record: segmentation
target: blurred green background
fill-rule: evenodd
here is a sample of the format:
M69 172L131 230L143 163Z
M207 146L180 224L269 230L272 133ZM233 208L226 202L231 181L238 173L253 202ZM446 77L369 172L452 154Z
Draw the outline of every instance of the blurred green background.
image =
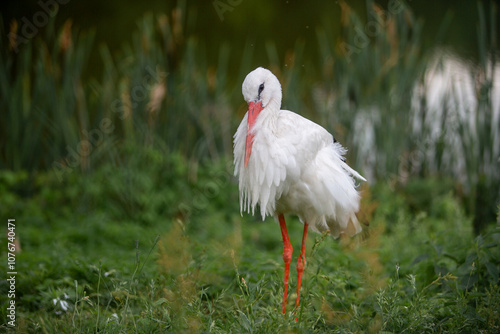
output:
M497 1L287 1L266 2L245 0L120 2L33 0L20 2L4 1L1 5L0 66L0 210L3 220L17 218L17 246L19 331L43 332L204 331L210 332L329 331L466 331L499 329L498 305L500 172L500 69L498 62L499 15ZM232 137L247 108L240 93L244 76L259 65L275 72L283 86L283 108L293 110L323 125L348 149L348 163L367 177L359 218L370 226L352 243L316 236L309 237L310 261L300 322L278 315L281 284L281 240L275 224L239 214L237 185L232 170ZM290 235L298 243L301 231L296 219L290 218ZM7 253L7 240L1 239L2 256ZM3 318L8 299L1 295Z
M304 40L309 59L316 62L318 54L315 42L317 28L331 30L337 35L341 32L340 17L341 7L338 1L319 1L305 2L284 0L269 3L257 1L239 1L227 2L228 8L213 1L186 1L186 11L189 15L185 33L206 43L210 63L214 63L221 44L230 43L233 57L240 60L242 49L247 40L251 40L259 51L255 52L256 64L267 61L264 50L266 41L274 42L281 56L288 50L292 50L297 39ZM78 29L96 29L96 44L105 43L111 50L118 50L125 43L130 42L130 37L137 29L137 22L145 13L170 13L177 5L177 1L149 1L145 3L130 1L104 3L94 0L90 1L64 1L63 9L55 17L56 24L60 25L70 18ZM477 10L475 1L462 0L456 1L447 0L431 4L424 1L409 1L412 11L425 22L422 34L425 47L435 47L435 35L440 28L446 15L452 15L452 29L448 29L441 43L452 48L456 52L463 57L477 59L477 21L470 16ZM22 2L4 1L1 6L6 31L12 19L20 20L24 16L30 19L40 8L37 0L27 0ZM369 15L366 1L348 1L347 4L352 7L364 21ZM387 8L388 0L376 2L383 8ZM101 60L96 56L96 64Z
M2 108L6 111L2 127L1 168L17 170L54 170L59 177L69 170L79 169L85 172L120 155L112 149L124 141L176 151L194 161L230 156L234 131L245 110L240 91L241 82L249 71L257 66L265 66L274 71L282 82L285 96L283 107L296 111L322 124L350 149L350 162L374 181L394 178L405 183L409 177L448 176L457 179L456 186L469 212L475 216L476 231L495 218L498 195L499 113L496 57L497 9L495 2L453 1L430 5L417 2L406 5L400 1L376 3L370 1L305 3L289 1L266 3L243 1L181 2L117 3L55 1L4 2L2 11L4 34L2 45ZM485 210L482 202L491 204Z

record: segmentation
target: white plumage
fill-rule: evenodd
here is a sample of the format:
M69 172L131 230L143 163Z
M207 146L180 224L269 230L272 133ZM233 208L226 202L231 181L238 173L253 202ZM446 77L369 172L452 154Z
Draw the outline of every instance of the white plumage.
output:
M249 124L249 112L247 112L234 136L234 155L235 173L239 178L240 209L253 214L257 205L260 207L260 213L263 219L268 215L276 217L281 214L295 213L303 222L307 222L314 231L321 232L329 230L334 237L338 237L342 232L351 235L361 232L361 227L355 215L359 208L360 197L356 189L355 178L366 181L362 176L346 164L343 157L346 151L323 127L293 112L286 110L280 110L282 97L281 86L277 78L268 69L258 68L247 75L242 86L242 91L246 101L250 106L259 105L253 124ZM245 155L249 156L245 164Z

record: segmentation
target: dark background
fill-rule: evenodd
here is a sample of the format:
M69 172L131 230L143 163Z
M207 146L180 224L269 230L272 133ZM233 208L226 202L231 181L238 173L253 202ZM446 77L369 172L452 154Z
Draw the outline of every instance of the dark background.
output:
M240 59L242 47L249 40L256 46L254 57L257 62L265 60L265 43L270 40L275 44L280 55L293 48L296 41L301 39L305 44L305 58L315 62L317 55L313 47L316 41L317 29L331 30L336 35L340 33L340 1L251 1L247 0L229 2L222 0L217 3L228 4L232 9L222 13L223 20L216 11L216 1L186 1L186 27L185 36L195 37L205 46L209 62L215 62L221 43L230 44L232 59ZM137 22L146 12L170 14L177 5L177 1L131 1L69 0L66 4L60 5L59 11L55 17L56 26L60 26L67 20L72 20L74 28L82 30L95 29L97 44L104 43L113 51L130 41L132 33L137 29ZM417 18L424 20L423 47L435 44L436 34L443 24L443 18L447 15L451 15L451 20L441 44L451 48L462 57L475 59L477 55L477 5L475 1L460 0L449 0L445 1L408 1ZM20 21L24 16L32 23L34 13L42 9L37 0L3 1L0 6L5 31L9 31L9 27L13 19ZM366 18L367 4L364 0L346 2L362 19ZM377 1L386 11L388 1ZM93 54L93 61L98 62L98 54ZM485 1L485 9L490 7ZM40 0L47 3L51 0Z

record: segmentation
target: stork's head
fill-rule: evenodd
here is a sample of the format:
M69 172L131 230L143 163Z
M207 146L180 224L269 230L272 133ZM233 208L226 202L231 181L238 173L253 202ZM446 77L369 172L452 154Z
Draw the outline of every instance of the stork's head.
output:
M245 79L242 86L242 91L245 101L250 104L252 101L256 104L261 104L264 109L270 104L274 104L279 108L281 104L282 95L280 83L274 74L265 68L259 67L248 74Z
M258 116L262 110L266 109L267 111L280 110L282 96L281 86L275 75L270 71L261 67L259 67L247 75L242 85L242 92L245 100L249 105L248 110L246 147L245 150L245 167L247 166L251 153L254 135L253 134L252 129Z

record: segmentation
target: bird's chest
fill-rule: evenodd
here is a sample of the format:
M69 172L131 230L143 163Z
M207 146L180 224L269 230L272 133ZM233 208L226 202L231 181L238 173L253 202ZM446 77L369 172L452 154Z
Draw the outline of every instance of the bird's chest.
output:
M248 171L251 177L251 182L262 188L267 188L271 187L276 189L276 195L280 196L288 187L292 183L300 176L300 166L297 162L296 155L296 143L292 140L288 140L275 131L267 129L263 129L255 133L252 154L250 158Z

